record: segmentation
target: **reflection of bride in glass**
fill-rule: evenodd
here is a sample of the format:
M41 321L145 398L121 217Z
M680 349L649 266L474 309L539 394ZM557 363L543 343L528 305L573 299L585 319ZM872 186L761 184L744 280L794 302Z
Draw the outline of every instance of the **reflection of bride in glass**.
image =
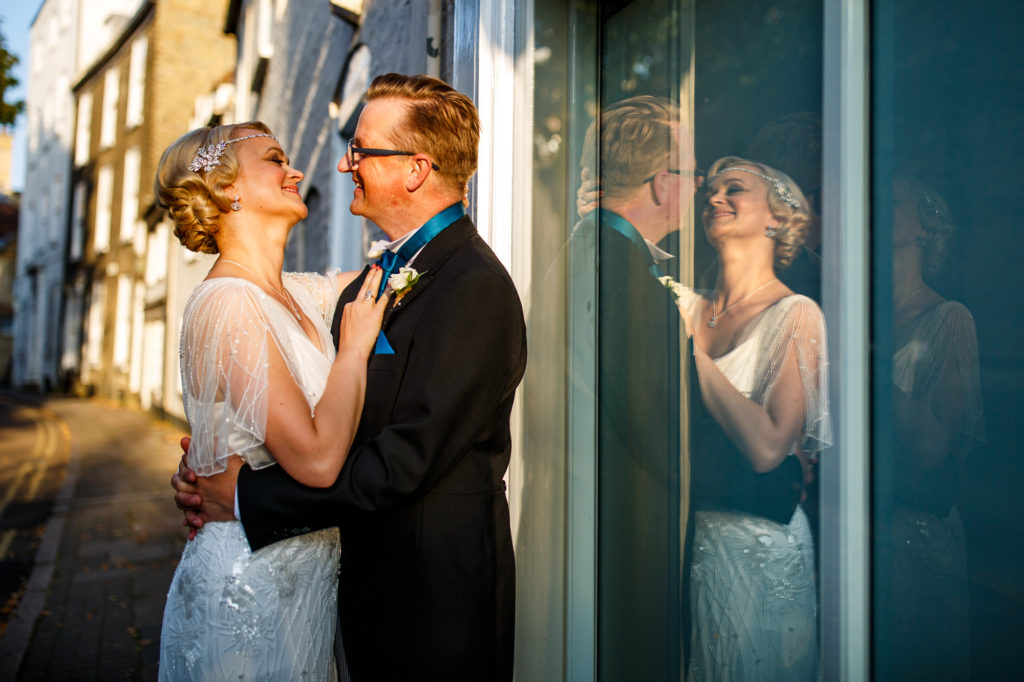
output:
M813 543L806 517L798 505L803 477L800 458L813 458L830 442L824 319L818 306L807 297L796 295L776 278L776 272L787 266L800 246L810 217L806 198L787 176L766 166L735 157L718 160L710 170L703 213L706 236L717 252L720 266L715 290L697 300L678 299L694 343L691 370L691 490L694 514L690 600L692 627L688 680L806 680L818 677Z
M968 679L968 591L965 536L956 504L964 489L964 467L969 450L983 435L977 339L973 317L961 303L946 300L927 284L924 277L936 274L946 257L954 227L949 209L938 194L915 179L897 178L893 187L893 382L892 387L893 459L883 465L891 468L894 509L879 529L882 572L891 576L891 601L879 608L892 614L892 624L885 629L890 640L894 679L920 678Z

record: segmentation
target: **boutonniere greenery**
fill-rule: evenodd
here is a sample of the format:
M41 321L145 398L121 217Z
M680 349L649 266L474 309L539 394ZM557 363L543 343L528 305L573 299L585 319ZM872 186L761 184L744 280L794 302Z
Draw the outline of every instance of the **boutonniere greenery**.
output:
M391 274L388 279L388 287L394 295L396 304L404 297L420 279L423 274L411 267L400 267L398 272Z
M696 301L700 299L700 295L693 289L676 281L671 276L662 276L657 279L664 287L670 291L680 309L688 312L692 309Z

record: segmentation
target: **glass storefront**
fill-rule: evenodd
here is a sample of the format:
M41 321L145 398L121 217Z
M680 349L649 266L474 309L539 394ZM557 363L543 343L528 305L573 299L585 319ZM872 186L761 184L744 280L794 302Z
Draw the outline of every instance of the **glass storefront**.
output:
M1006 679L1022 662L1011 640L1023 618L1020 490L1024 436L1020 411L1022 306L1016 266L1024 247L1013 226L1022 202L1010 184L1020 143L1023 52L1012 36L1024 18L1018 3L940 4L911 0L862 4L814 0L652 0L524 2L515 5L524 23L518 67L533 93L532 119L516 126L532 140L527 308L531 358L521 395L523 435L517 552L519 566L518 679L835 679Z

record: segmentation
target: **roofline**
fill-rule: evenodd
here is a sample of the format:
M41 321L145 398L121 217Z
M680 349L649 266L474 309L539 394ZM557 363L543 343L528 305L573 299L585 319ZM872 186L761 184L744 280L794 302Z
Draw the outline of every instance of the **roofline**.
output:
M42 10L45 5L47 0L42 0L31 21L29 24L29 29L31 30L38 18Z

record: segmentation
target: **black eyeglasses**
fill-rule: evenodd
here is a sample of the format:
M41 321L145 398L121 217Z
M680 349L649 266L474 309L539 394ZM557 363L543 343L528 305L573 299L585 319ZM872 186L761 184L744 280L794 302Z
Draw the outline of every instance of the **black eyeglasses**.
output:
M353 145L353 140L349 138L347 148L347 158L350 168L356 168L360 160L356 158L356 154L362 156L379 157L399 155L408 156L413 156L419 152L414 152L385 149L357 147ZM431 161L432 170L439 171L439 167L435 162Z
M686 170L678 169L665 169L668 173L676 175L690 176L697 180L697 184L699 185L703 182L707 175L706 171L699 169ZM648 177L642 182L646 183L650 182L657 176L657 172Z
M702 186L707 175L706 171L698 169L687 170L671 169L665 169L668 173L676 175L693 177L696 187ZM657 206L661 205L655 192L654 185L650 184L650 189L652 201ZM652 182L657 176L657 172L644 179L644 184Z

